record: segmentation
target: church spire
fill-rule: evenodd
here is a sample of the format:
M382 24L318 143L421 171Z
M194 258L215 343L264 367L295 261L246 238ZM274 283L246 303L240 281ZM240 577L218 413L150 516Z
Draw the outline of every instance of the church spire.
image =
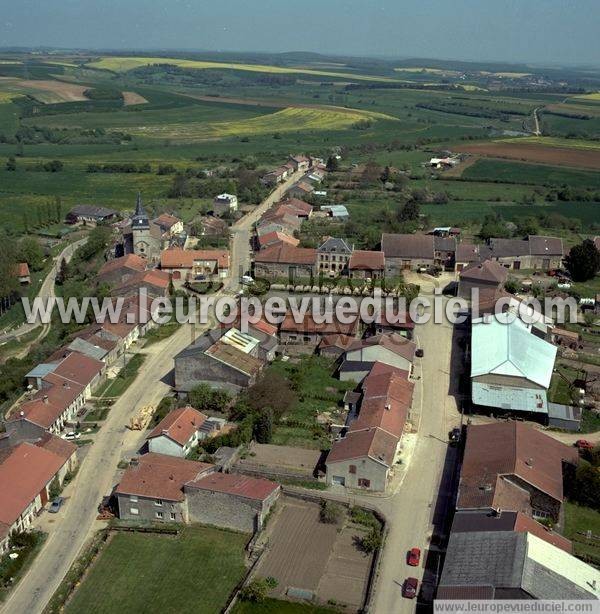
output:
M136 202L136 206L134 214L132 217L132 229L145 229L149 228L149 219L144 209L140 192L138 192Z

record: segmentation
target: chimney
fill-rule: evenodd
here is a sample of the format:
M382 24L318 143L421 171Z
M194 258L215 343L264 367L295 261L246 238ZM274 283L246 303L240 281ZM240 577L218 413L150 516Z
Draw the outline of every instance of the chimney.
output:
M533 460L532 458L528 458L526 461L526 465L529 467L533 467Z
M49 404L49 399L47 395L44 395L43 398L43 403L45 404Z
M385 405L385 410L391 410L391 404L387 403Z

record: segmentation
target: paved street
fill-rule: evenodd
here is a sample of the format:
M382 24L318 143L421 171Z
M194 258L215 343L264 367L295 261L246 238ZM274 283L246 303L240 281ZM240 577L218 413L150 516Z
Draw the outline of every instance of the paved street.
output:
M45 545L26 574L12 592L0 611L7 614L36 614L42 611L85 544L99 525L95 521L98 505L104 495L109 493L116 481L118 462L138 449L144 439L144 431L129 431L125 426L131 417L143 406L158 403L171 389L164 380L173 367L173 357L193 341L194 337L202 332L202 328L184 325L170 337L143 350L146 359L138 377L113 406L105 422L89 448L75 479L68 487L68 500L53 524ZM298 179L298 174L281 186L249 214L235 224L232 245L232 276L224 291L238 289L240 281L235 272L247 268L249 233L252 225L264 211L276 201L290 184Z
M416 340L425 353L422 363L422 378L419 383L422 387L422 412L417 441L401 486L392 497L380 501L378 507L386 514L389 524L389 531L381 562L379 577L377 581L373 612L380 614L415 611L416 601L401 598L401 585L405 578L411 576L423 579L423 559L420 568L409 567L406 563L406 552L414 546L421 548L424 558L433 527L434 515L443 516L445 512L445 499L438 500L438 492L446 458L449 449L447 443L449 430L458 424L460 419L453 396L449 395L450 377L450 358L452 343L452 327L447 324L430 323L416 327ZM452 466L454 449L450 449L448 465Z

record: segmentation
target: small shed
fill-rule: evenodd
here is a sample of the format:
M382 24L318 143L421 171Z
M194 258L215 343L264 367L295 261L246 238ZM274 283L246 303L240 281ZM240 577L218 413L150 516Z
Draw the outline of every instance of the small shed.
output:
M566 430L575 431L580 431L582 413L579 407L553 403L548 403L548 426L559 428Z

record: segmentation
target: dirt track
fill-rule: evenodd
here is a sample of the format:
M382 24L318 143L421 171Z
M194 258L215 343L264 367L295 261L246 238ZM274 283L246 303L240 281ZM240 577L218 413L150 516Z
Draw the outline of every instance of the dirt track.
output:
M480 156L559 166L564 166L596 170L600 170L600 150L552 147L529 144L491 143L480 143L476 144L461 145L458 149L461 153L470 153Z

